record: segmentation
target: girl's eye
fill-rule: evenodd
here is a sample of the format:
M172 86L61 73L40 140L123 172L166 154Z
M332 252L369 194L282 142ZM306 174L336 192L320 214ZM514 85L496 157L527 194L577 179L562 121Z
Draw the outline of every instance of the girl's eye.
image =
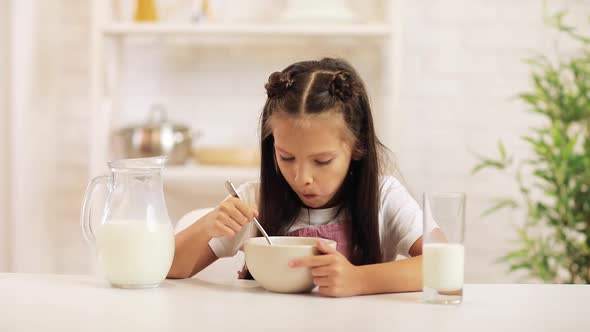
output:
M330 160L317 160L315 161L317 165L323 166L328 165L332 162L333 159L328 159Z
M294 159L294 157L291 157L279 156L281 160L286 162L293 161Z

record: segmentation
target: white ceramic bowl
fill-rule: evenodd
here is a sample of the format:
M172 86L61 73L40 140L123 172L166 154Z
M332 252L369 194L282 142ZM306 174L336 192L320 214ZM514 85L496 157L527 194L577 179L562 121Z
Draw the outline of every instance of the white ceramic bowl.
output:
M336 242L331 240L306 237L271 237L273 245L269 245L264 237L256 237L246 241L244 248L246 264L253 277L266 289L273 292L286 293L299 293L311 291L314 287L313 280L310 269L305 267L293 268L287 266L291 260L308 256L317 255L318 252L316 246L318 240L322 240L331 247L336 248Z

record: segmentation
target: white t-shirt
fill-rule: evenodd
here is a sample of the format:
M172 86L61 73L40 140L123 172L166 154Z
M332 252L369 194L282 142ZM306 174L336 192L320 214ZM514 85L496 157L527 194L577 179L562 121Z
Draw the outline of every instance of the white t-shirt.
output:
M409 249L422 234L422 212L418 204L401 183L392 176L381 177L380 196L379 231L384 262L395 260L398 254L409 257ZM208 244L218 258L234 256L240 250L247 239L257 236L257 229L253 223L248 223L233 237L213 238ZM325 225L344 222L345 214L340 214L335 217L337 207L323 209L312 209L302 208L300 213L293 225L288 232L313 225ZM259 182L248 182L240 186L237 190L242 200L249 204L257 206L259 199L258 195Z

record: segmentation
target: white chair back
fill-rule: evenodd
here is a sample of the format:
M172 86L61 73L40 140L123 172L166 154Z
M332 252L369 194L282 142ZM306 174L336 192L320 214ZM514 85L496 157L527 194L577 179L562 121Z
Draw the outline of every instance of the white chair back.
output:
M225 281L237 278L237 273L243 268L245 260L243 252L239 251L234 257L221 258L195 275L193 278L197 278L205 280L218 281ZM175 234L176 234L187 228L200 219L214 209L212 208L201 208L189 212L179 219L175 227Z

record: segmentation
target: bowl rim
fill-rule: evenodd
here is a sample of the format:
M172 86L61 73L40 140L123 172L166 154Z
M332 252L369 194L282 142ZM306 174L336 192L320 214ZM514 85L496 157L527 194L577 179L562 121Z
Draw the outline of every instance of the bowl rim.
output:
M296 238L300 238L320 240L324 241L327 245L331 245L336 246L337 242L333 240L317 237L310 237L288 236L270 236L270 240L277 239L283 239L287 238L291 239ZM246 240L245 244L257 246L267 247L271 247L266 241L266 239L262 236L257 237L252 237ZM312 244L281 244L273 243L272 247L303 247L305 248L310 247L317 247L316 242Z

